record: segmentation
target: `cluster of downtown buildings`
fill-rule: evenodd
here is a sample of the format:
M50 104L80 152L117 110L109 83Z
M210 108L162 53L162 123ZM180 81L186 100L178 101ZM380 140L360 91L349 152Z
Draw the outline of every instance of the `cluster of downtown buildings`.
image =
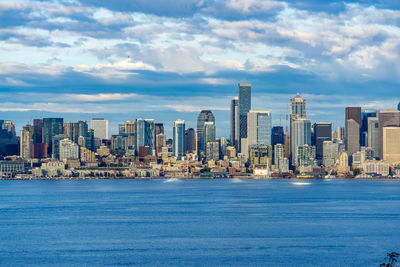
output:
M346 107L345 112L345 126L332 130L332 123L324 122L311 123L306 114L306 101L298 93L290 102L290 111L288 115L286 131L283 126L273 126L270 110L255 110L251 108L251 84L239 83L238 96L231 100L231 135L229 140L223 137L217 138L215 118L211 110L202 110L197 119L197 128L186 128L185 121L178 119L173 124L172 139L166 136L163 123L156 123L154 119L138 119L119 124L119 133L110 137L108 131L108 121L101 118L92 119L89 125L86 121L64 122L63 118L52 118L34 119L30 125L23 126L18 138L15 131L15 122L0 119L0 155L4 158L0 163L0 172L3 177L20 177L24 178L49 177L154 177L162 176L171 177L239 177L252 176L275 177L355 177L398 176L400 172L400 110L380 111L361 110L361 107Z

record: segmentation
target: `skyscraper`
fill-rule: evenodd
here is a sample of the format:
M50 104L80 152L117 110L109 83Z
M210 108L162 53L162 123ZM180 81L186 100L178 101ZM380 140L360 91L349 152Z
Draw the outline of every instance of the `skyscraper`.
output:
M174 157L175 155L178 159L182 159L182 154L185 153L185 121L183 120L177 120L174 122L173 131L173 147Z
M71 140L73 140L73 123L72 123L69 121L64 123L64 135L68 137Z
M155 134L157 135L161 133L164 134L164 127L163 123L155 123Z
M238 97L234 97L231 102L231 137L230 135L231 141L231 145L237 147L238 141L239 126L238 113L239 110L238 109L239 102Z
M284 130L282 126L276 126L272 128L272 132L271 143L273 147L277 144L284 144L285 142L285 137Z
M360 143L361 137L360 139L361 121L361 107L346 107L345 111L346 135L345 142L347 153L348 151L348 156L350 157L356 152L360 150Z
M155 155L155 123L154 119L142 119L140 118L136 120L136 150L138 154L141 146L148 146L149 148L149 152L151 155Z
M323 141L323 161L322 163L324 167L333 167L338 159L339 155L339 148L338 143L335 143L331 141Z
M248 122L247 128L247 132L248 146L255 145L271 145L271 112L268 110L250 110L248 113L247 124Z
M382 138L382 148L383 160L391 165L395 164L400 162L400 127L392 127L388 126L390 127L383 127Z
M31 159L32 157L33 136L33 133L30 125L24 126L20 133L20 156L25 159Z
M374 153L375 156L379 157L380 153L379 140L379 121L377 117L369 117L368 120L368 131L367 146L373 149Z
M196 150L196 137L195 130L192 128L190 128L185 131L185 140L186 152L191 153L195 152Z
M313 138L312 143L316 148L316 159L321 161L323 157L323 142L332 139L332 124L330 123L324 123L321 122L313 124Z
M213 122L215 126L215 118L211 110L202 110L198 116L197 121L197 141L198 153L204 152L205 148L204 143L204 139L203 135L205 122Z
M207 147L207 143L210 142L214 142L216 139L216 132L215 123L210 121L209 122L205 122L204 125L203 147Z
M52 140L53 136L64 133L63 126L63 118L44 118L43 121L43 143L47 144L48 155L52 155Z
M43 143L42 135L43 127L43 120L41 119L34 119L33 122L34 130L33 143Z
M378 157L379 156L382 160L383 156L383 129L384 127L393 126L400 126L400 111L396 110L392 111L379 111L378 114L379 134L379 145L380 149Z
M90 128L94 130L94 137L97 138L101 139L106 139L110 138L108 136L108 120L106 120L103 118L94 118L91 120L91 124Z
M294 119L292 122L292 154L292 164L294 165L297 161L297 147L301 146L302 145L311 145L311 121L304 118L300 118L298 119Z
M376 117L377 115L377 111L371 110L366 110L362 112L361 132L361 140L360 145L363 146L367 146L368 144L368 119L371 117Z
M293 121L297 119L305 119L306 117L306 100L304 99L297 92L297 94L294 98L290 100L290 126L289 132L290 138L290 146L285 146L290 150L290 154L295 154L296 150L292 150L296 148L293 145L294 140L293 137ZM294 159L293 155L291 159Z
M238 140L240 145L241 143L241 139L243 138L247 138L247 115L251 108L251 84L247 83L240 83L238 84L239 90L238 104L239 110L239 135ZM241 147L239 147L239 151L241 151Z

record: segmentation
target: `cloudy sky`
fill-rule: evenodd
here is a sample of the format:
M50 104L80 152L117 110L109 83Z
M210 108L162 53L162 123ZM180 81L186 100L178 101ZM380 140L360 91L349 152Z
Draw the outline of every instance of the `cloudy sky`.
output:
M152 118L165 123L168 136L173 121L179 118L187 120L187 127L194 127L200 109L211 109L216 115L217 135L229 137L229 107L231 98L237 94L237 82L252 83L253 109L271 109L275 125L284 125L289 99L299 92L307 99L307 115L313 121L331 121L336 126L343 125L344 106L359 105L366 109L394 109L400 97L400 0L370 1L301 0L297 1L251 0L69 0L42 1L0 1L0 118L15 120L19 129L33 117L61 117L72 121L102 117L110 120L111 130L115 134L118 123L139 117Z

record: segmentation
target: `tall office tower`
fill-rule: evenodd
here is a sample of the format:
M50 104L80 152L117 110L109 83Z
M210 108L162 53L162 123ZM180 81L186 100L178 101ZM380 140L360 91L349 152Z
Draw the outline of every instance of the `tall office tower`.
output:
M178 158L179 159L181 159L183 154L185 153L185 121L183 120L177 120L174 122L173 131L173 150L174 156Z
M155 123L154 119L142 119L140 118L136 120L136 152L139 153L139 150L141 146L148 146L150 155L155 155Z
M345 141L345 127L339 126L337 130L337 140L343 142Z
M92 129L88 129L87 136L85 137L86 139L86 148L90 150L91 151L95 151L96 148L95 143L95 139L94 130Z
M0 155L4 156L13 155L18 155L19 146L18 145L18 141L15 132L15 124L13 121L1 120L0 121Z
M155 123L155 134L157 135L161 133L164 134L164 127L163 123Z
M383 129L384 127L393 126L400 126L400 111L379 111L378 114L379 134L379 147L380 147L378 156L382 159L383 157Z
M194 153L196 150L196 134L194 129L192 128L190 128L185 131L185 147L186 145L185 151L188 153Z
M206 147L206 157L207 161L213 160L218 162L220 153L219 148L219 142L213 141L209 142L207 142Z
M157 155L160 155L162 152L162 148L166 146L166 139L164 134L162 133L156 135L156 151Z
M390 127L383 127L383 134L382 138L383 142L382 150L383 158L384 161L391 165L400 162L400 127L392 127L388 126Z
M307 119L301 118L297 119L294 119L292 122L292 146L292 165L295 165L297 161L297 147L303 145L311 145L311 121Z
M24 126L20 133L20 156L24 159L31 159L32 157L33 136L33 131L32 133L30 125L26 125L28 126Z
M360 129L359 125L356 121L352 119L348 119L346 122L346 150L349 156L351 156L355 153L359 151L360 151L360 141L359 143L360 137Z
M205 122L204 125L203 139L204 143L203 142L203 147L206 147L207 143L210 142L214 142L216 139L216 132L215 123L210 121L209 122Z
M316 150L315 146L310 146L306 144L302 145L301 145L296 148L296 154L297 154L296 158L297 158L296 162L296 166L299 167L317 166L316 155Z
M42 135L43 129L43 119L34 119L33 123L34 129L33 143L43 143Z
M248 113L251 109L251 84L247 83L240 83L238 84L239 90L238 104L239 112L239 134L238 138L239 144L239 151L242 152L240 147L242 138L247 138L247 115Z
M224 158L224 157L226 154L226 149L228 146L228 142L226 138L225 137L221 137L217 140L219 141L219 146L220 158Z
M400 102L399 102L397 110L400 111Z
M304 99L297 92L297 94L294 98L290 100L290 123L289 127L290 127L289 131L290 137L290 144L288 147L290 151L290 155L291 154L295 154L296 150L292 150L296 148L293 145L294 140L293 129L293 121L297 119L305 119L306 117L306 100ZM294 159L293 155L292 155L292 159Z
M94 118L91 120L91 124L90 128L94 130L94 136L95 138L104 139L108 139L109 132L108 120L106 120L103 118Z
M69 121L64 123L64 135L68 137L71 140L73 140L73 123L72 123Z
M46 158L48 157L47 150L47 144L43 143L34 143L33 146L32 152L33 158L38 159Z
M339 155L339 147L338 143L335 143L331 141L323 141L323 159L322 163L324 167L333 167L338 159Z
M369 117L368 120L368 130L367 146L373 149L374 153L375 156L379 157L380 153L379 140L379 121L377 117Z
M117 155L124 155L125 153L125 139L123 135L112 135L111 138L111 144L110 146L112 154Z
M52 158L55 159L60 159L60 149L59 151L60 145L60 141L66 139L72 140L70 138L70 137L64 134L59 134L61 135L57 135L53 136L52 141L52 152L53 150Z
M332 131L332 124L330 123L324 123L321 122L313 124L313 136L312 145L316 146L316 159L320 161L322 161L323 157L323 142L328 140L332 140L332 135L331 137Z
M234 97L231 102L231 134L230 139L231 137L231 145L237 147L238 142L239 122L238 117L239 101L238 97Z
M63 124L63 118L44 118L43 121L43 141L47 146L48 153L46 154L51 155L52 153L52 140L53 136L64 133Z
M368 119L371 117L377 117L377 111L371 110L366 110L362 112L361 132L361 140L360 145L363 146L367 146L368 142Z
M67 138L59 141L59 148L60 154L59 156L60 160L77 159L79 159L79 145L71 141L71 140Z
M274 146L277 144L284 144L285 142L285 137L284 130L282 126L275 126L272 128L272 132L271 145Z
M290 144L290 134L286 134L285 137L285 141L284 145L285 151L285 156L288 160L290 157L290 149L291 151Z
M271 145L271 112L268 110L251 110L248 112L247 125L247 129L248 133L247 134L248 146L255 145Z
M348 156L351 157L351 155L359 150L361 138L360 139L361 123L361 107L346 107L345 111L346 135L345 139L346 149L348 153ZM356 137L355 129L356 125L355 123L357 123L359 132L357 136L358 136L358 141L355 139ZM352 129L348 129L348 123L351 119L352 120L351 125ZM353 136L349 137L349 135L350 134Z
M88 130L89 129L88 125L86 121L79 121L75 123L73 123L73 136L72 141L76 143L78 143L78 140L80 136L85 137L87 136Z
M273 165L274 163L277 169L279 169L280 168L279 163L284 157L285 159L284 150L284 145L280 143L274 145L274 160Z
M197 149L199 154L205 150L203 133L204 131L204 126L206 122L213 122L215 125L215 118L211 110L202 110L198 116L197 121Z

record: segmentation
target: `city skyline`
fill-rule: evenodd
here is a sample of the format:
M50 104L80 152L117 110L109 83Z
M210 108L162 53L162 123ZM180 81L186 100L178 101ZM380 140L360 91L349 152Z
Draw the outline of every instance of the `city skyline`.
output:
M282 1L247 1L243 0L217 1L175 1L166 7L163 1L137 1L127 4L119 2L97 4L92 1L19 1L0 3L2 18L0 71L0 85L3 104L0 110L1 117L15 120L18 126L28 123L30 117L62 117L73 122L79 113L80 119L88 120L95 117L108 118L111 132L116 133L118 122L143 117L150 117L165 122L171 132L174 119L181 118L191 127L195 126L195 114L204 109L211 109L215 114L218 127L217 136L229 136L229 104L233 96L237 95L236 82L250 82L253 87L252 109L270 109L273 115L273 125L279 125L280 116L284 121L287 111L287 99L299 92L309 102L308 117L313 121L332 121L334 128L342 124L342 110L347 106L359 106L365 109L383 109L387 106L395 107L399 100L397 93L399 82L397 73L399 69L399 4L394 1L353 1L349 2L329 1L299 1L295 4Z

